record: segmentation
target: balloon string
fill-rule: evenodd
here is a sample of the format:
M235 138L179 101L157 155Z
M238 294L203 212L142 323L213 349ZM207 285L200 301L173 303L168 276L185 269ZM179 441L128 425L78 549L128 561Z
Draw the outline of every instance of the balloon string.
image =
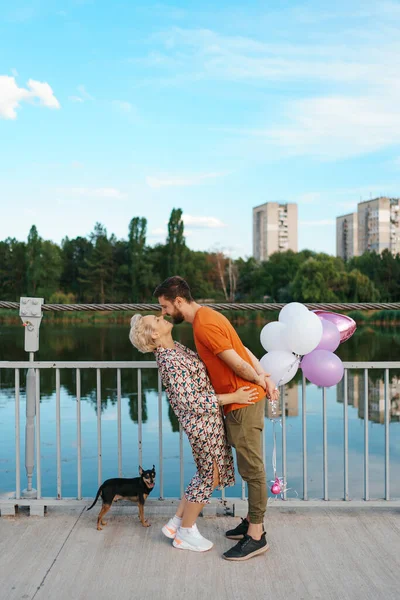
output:
M282 376L276 385L276 391L280 386L282 381L287 373L290 372L296 363L300 363L301 356L296 354L295 356L295 360L293 362L283 374ZM277 413L276 409L276 405L277 401L273 399L270 403L271 405L273 420Z
M274 481L276 478L276 430L275 428L276 422L275 418L272 422L273 428L273 444L272 461L274 477Z
M281 425L281 419L275 419L277 412L276 408L277 400L272 400L271 404L273 419L272 417L273 435L273 443L272 462L274 477L274 481L277 481L277 453L276 430L276 424L278 420ZM300 362L300 355L295 355L295 359L292 364L288 367L287 371L284 373L276 385L276 389L278 389L282 381L287 373L292 369L295 364ZM284 486L285 484L282 479L282 485ZM284 409L284 404L282 407L282 412ZM283 404L283 398L282 401Z

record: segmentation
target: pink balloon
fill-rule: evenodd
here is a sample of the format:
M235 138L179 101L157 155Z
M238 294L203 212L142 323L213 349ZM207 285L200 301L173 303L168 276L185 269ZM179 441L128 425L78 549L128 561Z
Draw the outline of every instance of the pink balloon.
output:
M316 349L303 357L301 364L302 369L305 376L310 382L321 387L330 387L335 385L342 379L344 371L343 363L337 355L329 351Z
M271 492L276 495L277 495L282 492L281 491L280 485L276 483L273 483L271 487Z
M340 343L340 333L338 328L331 322L323 318L321 320L323 327L323 331L322 335L321 340L316 349L320 349L327 350L333 352L337 349Z
M312 310L316 314L321 318L331 322L336 326L340 333L340 342L343 343L351 337L355 331L357 326L355 321L350 317L340 314L327 311L319 310Z

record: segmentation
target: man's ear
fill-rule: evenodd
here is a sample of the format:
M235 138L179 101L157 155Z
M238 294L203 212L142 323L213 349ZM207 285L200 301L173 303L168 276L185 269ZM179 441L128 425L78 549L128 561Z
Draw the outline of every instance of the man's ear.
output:
M139 466L139 475L141 476L143 474L143 470L141 466Z

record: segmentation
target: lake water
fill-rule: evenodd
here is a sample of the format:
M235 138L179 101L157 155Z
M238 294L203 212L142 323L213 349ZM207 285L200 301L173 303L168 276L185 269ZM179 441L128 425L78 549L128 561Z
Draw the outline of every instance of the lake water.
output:
M128 325L79 325L71 323L50 323L43 320L40 335L40 350L36 356L36 360L69 361L82 360L93 361L134 360L153 359L135 352L128 340ZM61 377L62 496L69 497L77 496L77 458L75 370L62 370ZM55 370L42 370L41 375L41 438L42 496L56 496L56 437ZM96 372L82 371L82 496L93 496L97 489ZM349 487L351 499L363 498L363 455L364 433L363 406L363 373L352 371L349 375ZM381 498L384 494L383 372L370 372L369 408L370 498ZM0 370L0 494L15 489L14 371ZM287 469L288 497L302 496L302 441L301 370L286 391L287 439ZM358 329L354 336L338 349L339 356L345 361L400 361L400 337L394 330L374 328ZM336 499L343 498L343 384L327 390L329 498ZM124 477L136 476L138 468L138 432L137 375L135 370L122 370L122 468ZM323 491L322 462L322 391L310 384L307 388L308 497L321 498ZM106 369L102 374L102 432L103 480L118 475L117 445L117 410L116 371ZM159 462L157 370L142 370L143 386L143 467L147 468ZM179 433L177 421L163 393L163 445L164 497L179 497ZM390 489L392 497L400 497L400 372L390 371L390 406ZM0 325L0 360L25 360L23 327L15 325ZM260 358L264 352L259 342L261 325L247 324L236 328L245 344ZM21 373L21 488L26 487L24 460L25 398L24 394L25 374ZM272 422L266 415L265 424L267 478L272 480ZM188 443L184 437L184 483L188 483L195 470ZM183 324L175 328L175 338L193 348L191 327ZM240 480L226 491L227 496L241 496ZM278 426L278 474L281 475L281 431ZM159 497L158 483L152 496Z

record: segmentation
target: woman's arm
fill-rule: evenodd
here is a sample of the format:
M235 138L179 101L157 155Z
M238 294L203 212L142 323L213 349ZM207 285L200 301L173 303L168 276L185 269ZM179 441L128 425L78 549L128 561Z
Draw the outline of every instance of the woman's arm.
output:
M258 392L256 388L252 388L249 386L244 386L246 387L239 388L236 392L228 394L217 394L218 401L221 407L222 406L233 403L240 404L254 404L254 402L258 397Z

